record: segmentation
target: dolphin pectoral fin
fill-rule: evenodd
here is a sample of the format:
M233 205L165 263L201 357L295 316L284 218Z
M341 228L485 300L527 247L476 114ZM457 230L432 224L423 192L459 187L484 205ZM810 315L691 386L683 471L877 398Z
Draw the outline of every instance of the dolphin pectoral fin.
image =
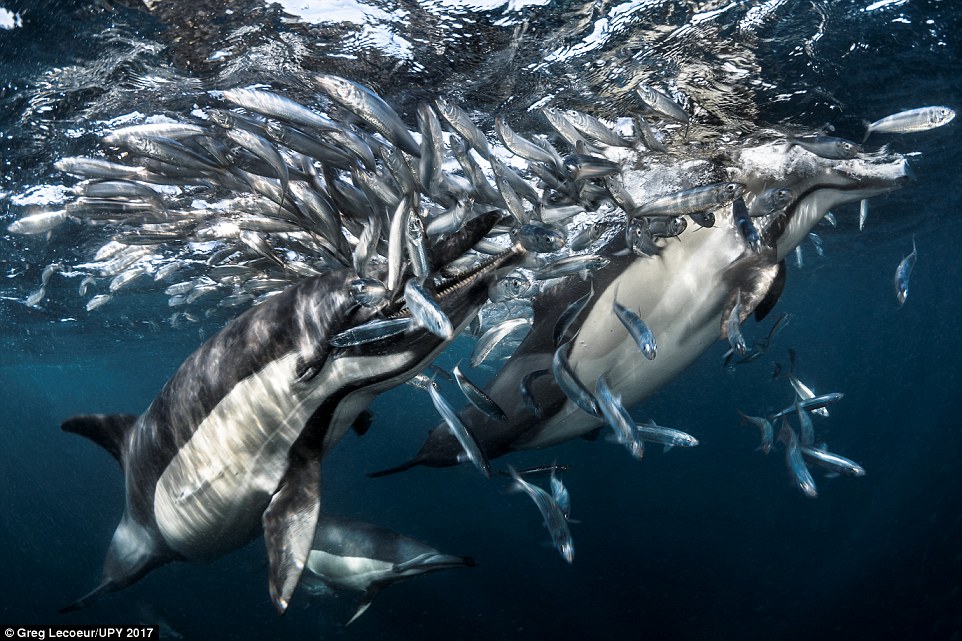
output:
M61 424L61 429L66 432L84 436L102 447L114 457L122 467L126 440L130 429L138 418L132 415L119 415L93 414L91 415L79 415L68 419Z
M421 465L421 462L417 457L397 466L373 472L366 474L370 478L378 478L400 473Z
M116 590L117 588L112 581L105 580L96 588L78 600L58 610L60 614L70 613L84 608L105 594Z
M311 546L320 511L320 464L316 457L304 458L292 451L292 456L287 470L263 515L262 519L269 564L269 588L272 601L280 614L285 612L302 575Z
M787 270L785 260L783 260L777 264L777 270L774 280L765 295L763 299L754 310L754 314L756 322L760 322L767 316L777 303L784 290L786 280Z
M742 322L766 301L770 291L778 287L779 274L784 267L783 263L775 263L776 253L774 249L767 248L759 253L747 253L729 266L723 275L723 282L729 287L730 293L725 303L721 317L721 337L727 339L727 320L740 297L741 310L738 322ZM784 273L782 275L780 288L784 286ZM774 306L774 301L769 304Z
M349 620L345 624L345 626L349 625L364 613L370 606L373 600L384 586L380 583L372 583L367 589L359 601L356 610Z

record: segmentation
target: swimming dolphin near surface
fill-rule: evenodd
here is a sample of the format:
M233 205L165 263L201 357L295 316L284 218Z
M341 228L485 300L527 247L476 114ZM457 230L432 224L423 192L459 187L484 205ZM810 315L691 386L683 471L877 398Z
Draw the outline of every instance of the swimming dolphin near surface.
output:
M559 314L593 287L595 293L570 332L578 332L567 357L576 376L590 389L606 373L613 390L622 397L626 407L632 407L677 376L725 332L724 324L738 299L741 305L740 322L753 313L759 321L773 308L784 287L785 259L831 208L897 189L907 182L907 168L902 157L872 154L845 161L827 160L795 148L786 151L775 143L733 152L729 174L722 178L746 185L746 200L775 185L791 189L795 196L784 210L755 220L762 232L764 246L756 254L736 228L729 206L713 211L717 222L711 229L690 225L679 237L660 240L658 256L639 256L626 249L625 234L617 234L598 252L610 261L606 267L593 271L591 282L572 276L534 298L532 331L484 391L507 413L508 421L495 421L469 406L460 413L489 459L516 450L541 448L590 433L602 425L602 420L585 412L568 399L551 376L532 377L528 390L542 410L537 418L524 401L519 384L531 371L550 370L556 346L551 335ZM399 466L371 474L378 477L422 465L440 467L459 463L460 446L444 429L435 428L414 458ZM618 302L642 316L658 341L658 358L648 361L642 354L612 310L616 292ZM625 185L630 191L642 178L641 172L625 170Z
M271 597L279 613L285 611L307 561L320 509L320 460L339 440L377 393L409 380L427 366L448 342L420 327L376 342L343 348L331 347L330 337L372 319L378 312L354 303L348 283L357 276L352 270L337 270L302 281L245 312L187 358L143 415L84 415L65 420L61 429L88 437L111 453L123 467L127 505L107 552L100 586L62 611L78 610L100 595L131 585L157 566L176 560L195 561L212 559L247 543L263 529L269 560ZM457 332L477 314L500 267L509 267L524 251L511 248L456 278L433 283L438 303ZM432 274L462 255L491 230L500 216L489 212L466 223L460 232L431 247ZM380 312L385 316L409 313L398 299Z
M302 582L306 588L311 589L319 582L330 587L364 592L355 612L347 623L351 623L365 612L381 589L401 580L436 570L458 567L472 567L476 564L472 557L446 555L423 543L379 526L345 518L324 515L319 518L311 549L307 558L306 572Z

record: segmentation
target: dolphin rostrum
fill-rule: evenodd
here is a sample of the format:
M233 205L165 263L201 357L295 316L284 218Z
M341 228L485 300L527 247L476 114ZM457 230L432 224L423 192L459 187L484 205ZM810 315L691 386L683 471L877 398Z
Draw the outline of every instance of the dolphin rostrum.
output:
M519 384L533 371L550 370L555 346L552 333L559 315L575 300L594 289L594 294L570 331L576 333L568 358L575 375L591 390L600 376L606 374L613 390L621 396L626 407L632 407L675 377L716 341L737 299L741 298L741 321L753 313L760 321L776 303L785 283L785 258L831 208L897 189L907 181L907 166L901 157L878 154L840 162L827 160L775 143L735 151L727 174L720 177L746 185L745 198L754 197L774 185L791 188L795 197L783 210L758 219L766 246L754 253L736 227L729 206L713 211L717 221L710 229L691 225L676 238L660 239L657 256L638 256L626 249L625 235L619 232L599 253L609 260L608 266L593 272L590 282L571 275L533 300L534 318L532 330L484 392L506 412L508 421L493 420L470 405L460 413L489 459L516 450L541 448L592 432L603 424L601 419L585 412L567 398L551 376L530 377L529 392L542 412L538 418L524 401ZM414 458L396 467L371 474L378 477L423 465L437 467L458 464L460 447L445 429L435 428ZM619 303L639 314L658 340L658 357L647 361L611 309L616 295ZM642 172L625 170L625 187L641 189Z
M310 552L320 508L320 459L336 444L376 394L408 380L423 370L448 342L417 326L400 336L344 348L329 346L331 336L369 320L379 312L353 303L348 282L357 277L352 270L338 270L302 281L242 314L188 357L142 415L83 415L66 420L61 429L88 437L114 455L124 471L127 505L106 554L101 585L63 611L80 609L102 594L133 584L154 568L174 560L194 561L211 559L243 545L263 530L269 558L269 588L275 607L283 614L297 585ZM434 279L437 302L458 331L477 314L499 269L513 264L523 251L513 248L480 263L455 279ZM432 274L459 257L489 232L500 216L488 212L466 223L460 232L431 247ZM409 313L398 299L380 312L384 317Z

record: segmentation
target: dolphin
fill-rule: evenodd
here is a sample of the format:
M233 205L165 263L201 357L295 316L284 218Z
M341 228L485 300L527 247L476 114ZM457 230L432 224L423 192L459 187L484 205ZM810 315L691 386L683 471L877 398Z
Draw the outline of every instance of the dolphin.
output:
M537 418L523 401L518 383L537 370L550 372L555 346L552 334L560 313L593 288L595 293L570 331L578 333L570 345L569 362L576 376L590 390L605 373L614 392L621 396L626 407L635 406L682 372L718 339L727 337L724 323L740 294L742 321L753 312L760 321L776 303L785 284L785 259L831 208L898 189L908 181L908 167L903 157L881 154L867 155L841 162L825 159L774 142L732 152L718 178L745 184L745 199L752 199L772 186L792 188L795 197L783 210L755 220L761 226L765 248L755 254L735 226L730 206L715 210L716 224L708 229L689 224L679 237L659 240L658 256L638 256L626 248L625 233L617 233L598 253L610 260L608 266L592 272L590 281L571 276L534 297L532 330L484 391L509 416L507 421L494 420L469 405L460 414L489 459L514 451L551 446L578 436L587 437L604 424L601 418L586 413L565 396L551 375L532 376L529 389L542 413ZM442 426L433 430L414 457L401 465L369 475L383 476L419 466L444 467L462 462L457 442ZM639 314L654 334L658 345L657 359L646 360L612 310L616 296L619 303ZM636 200L649 183L643 171L624 170L624 184Z
M319 583L332 588L360 591L364 593L348 625L365 612L379 591L395 582L431 571L456 567L475 567L475 560L470 557L443 554L428 545L379 526L345 518L322 515L319 520L307 561L303 584L310 590Z
M268 553L270 594L277 611L284 613L307 561L320 508L320 462L377 394L418 375L449 342L419 327L377 342L341 348L329 346L330 337L372 319L378 312L354 303L348 283L357 276L352 270L339 270L306 279L243 313L189 356L142 415L82 415L65 420L61 429L87 437L106 449L122 466L126 490L126 507L106 554L100 586L62 611L79 610L101 595L130 585L158 566L175 560L196 561L210 560L247 543L262 530ZM458 331L478 313L500 268L508 269L524 252L513 247L452 279L431 278L439 305ZM501 216L493 212L472 219L456 234L430 248L433 274L462 255L489 232ZM385 316L409 314L400 298L379 312Z

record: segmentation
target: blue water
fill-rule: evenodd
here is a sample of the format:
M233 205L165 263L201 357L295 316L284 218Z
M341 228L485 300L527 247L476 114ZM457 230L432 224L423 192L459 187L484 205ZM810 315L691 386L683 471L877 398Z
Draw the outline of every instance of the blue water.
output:
M164 296L148 288L97 314L85 314L73 280L55 278L40 309L23 305L51 256L69 255L76 239L3 236L0 245L0 623L163 623L187 639L324 638L361 639L657 639L958 639L962 629L962 437L958 400L962 388L962 298L959 294L962 189L959 122L945 128L884 141L910 158L917 180L899 192L873 199L865 232L857 231L858 204L838 208L839 229L819 227L827 254L821 259L807 242L802 269L789 260L788 284L777 309L794 317L767 356L732 372L722 369L722 341L633 414L692 432L701 444L692 450L652 451L639 463L612 443L577 440L547 450L513 455L497 464L567 463L576 559L571 567L556 554L529 500L469 468L421 469L374 481L364 475L412 455L438 419L425 393L403 385L373 402L374 426L365 437L349 434L324 463L324 509L389 527L451 553L474 555L479 567L435 573L385 589L365 615L345 629L356 600L352 594L311 602L300 593L285 616L277 617L268 598L264 548L260 540L207 565L171 564L74 615L56 613L98 583L102 558L124 504L121 473L108 454L57 427L66 417L87 412L142 412L183 359L227 320L226 314L173 330ZM606 116L623 113L632 79L671 79L705 106L706 140L749 122L818 128L831 120L840 134L858 139L861 121L930 103L962 108L961 8L949 2L684 3L553 2L468 8L452 3L355 3L351 15L331 14L336 3L287 3L301 22L249 1L228 16L209 3L172 2L152 13L114 3L0 1L11 27L0 29L0 129L3 133L0 216L4 228L22 214L10 199L54 178L53 159L95 149L94 123L129 113L184 113L210 89L272 81L296 86L312 69L340 73L376 86L411 122L418 100L449 95L481 114L505 109L521 129L545 130L524 110L545 95L564 95L570 105ZM866 477L827 479L818 473L819 498L806 499L791 485L781 452L759 453L756 433L738 423L737 410L762 414L792 401L787 381L770 379L775 360L787 367L787 348L797 350L799 377L819 391L843 391L846 396L816 428L832 449L864 465ZM899 309L891 283L897 264L910 250L914 233L919 254L907 303ZM472 340L461 337L438 361L447 368L471 353ZM738 26L755 6L772 10L752 32ZM758 337L771 325L749 321L745 332ZM747 75L724 72L724 61L749 71Z

